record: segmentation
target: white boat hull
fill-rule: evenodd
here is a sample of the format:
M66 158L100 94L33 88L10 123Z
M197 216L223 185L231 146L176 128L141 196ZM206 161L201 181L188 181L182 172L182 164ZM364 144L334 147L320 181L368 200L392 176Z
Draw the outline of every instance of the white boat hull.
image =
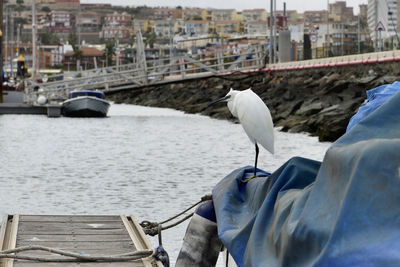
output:
M110 104L109 102L99 98L90 96L79 96L81 97L72 98L67 100L63 102L63 106L62 110L63 116L72 117L106 117Z

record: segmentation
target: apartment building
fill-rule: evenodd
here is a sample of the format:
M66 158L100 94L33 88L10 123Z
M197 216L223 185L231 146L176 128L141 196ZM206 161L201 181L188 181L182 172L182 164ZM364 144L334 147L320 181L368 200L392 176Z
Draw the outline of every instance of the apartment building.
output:
M398 0L397 3L397 28L396 28L398 32L400 28L400 1Z
M245 27L246 30L245 31L248 35L257 36L267 36L269 32L268 29L268 21L266 20L261 20L257 21L248 21Z
M109 15L107 15L104 19L104 24L107 25L130 25L132 20L130 15L128 13L124 12L120 14L121 13L114 12L113 14Z
M50 8L55 9L78 9L80 5L80 0L54 0L56 1L47 4Z
M361 18L367 18L368 14L368 5L366 4L360 4L359 7L359 14ZM399 2L400 4L400 1Z
M85 12L80 12L80 15L76 18L77 22L77 26L78 24L81 28L81 30L98 30L101 26L101 20L100 16L97 12L87 11L83 11Z
M325 10L321 10L319 11L305 11L304 14L304 23L306 27L311 26L315 24L323 23L327 21L327 11Z
M142 33L152 31L153 29L154 22L148 20L134 19L133 24L133 29L136 33L137 30L140 30Z
M181 9L163 8L155 8L153 14L153 19L155 20L159 20L174 19L174 20L183 18L182 17L182 11Z
M397 24L398 23L397 18L398 9L397 8L398 5L397 0L368 0L368 25L370 32L371 39L373 39L376 47L378 45L379 31L376 30L378 23L380 23L385 27L380 33L382 39L387 39L396 36Z
M347 23L355 20L353 9L353 7L347 7L345 1L337 1L334 3L329 4L329 19L335 22L340 22Z
M232 35L240 33L241 25L241 24L240 20L228 20L226 21L216 21L215 24L215 29L217 34L221 36L228 37L232 36Z
M287 25L288 24L296 24L300 22L303 23L304 20L303 13L299 13L295 10L286 10ZM284 15L284 14L283 10L278 10L277 9L276 14L279 17L283 17Z
M235 9L212 9L211 12L212 21L231 21L236 20L238 19L238 15Z
M330 24L330 50L334 56L338 56L352 54L357 53L358 35L358 26L356 21L352 23L334 23Z
M184 27L186 35L191 36L198 36L207 35L209 32L209 22L205 20L190 20L184 22Z
M188 20L201 20L206 21L208 17L208 13L206 9L194 8L196 9L183 9L182 12L182 16L183 20L187 21Z
M70 32L75 26L76 19L75 16L68 11L58 10L54 10L50 12L50 16L49 21L50 21L49 26L49 30L52 32L59 33L63 33Z
M154 31L156 35L156 36L160 37L173 36L174 32L174 21L170 20L158 20L154 21Z
M111 25L107 26L104 26L102 30L100 31L99 36L100 38L108 41L111 40L126 40L130 38L131 36L131 28L128 27L123 25Z
M242 11L242 16L243 20L245 23L249 22L258 21L266 21L268 17L268 14L266 10L264 9L247 9Z
M49 4L55 4L56 2L56 0L36 0L36 4L39 5L44 4L42 5ZM34 0L24 0L22 4L26 6L31 6L33 1ZM17 0L8 0L7 3L15 5L16 3L17 5Z

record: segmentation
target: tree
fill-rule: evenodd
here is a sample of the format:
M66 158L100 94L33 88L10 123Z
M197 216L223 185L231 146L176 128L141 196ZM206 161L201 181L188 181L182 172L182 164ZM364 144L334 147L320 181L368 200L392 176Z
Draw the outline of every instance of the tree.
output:
M156 37L157 37L155 33L153 32L145 32L143 36L145 40L145 45L147 46L148 44L150 48L154 48L154 44L156 41Z
M24 4L24 0L18 0L15 2L19 5L23 5Z
M107 61L105 62L108 62L108 66L114 65L112 63L113 56L115 55L114 47L114 43L107 43L105 47L105 53L104 51L103 59Z
M44 12L49 13L51 12L51 9L47 6L43 6L41 10Z
M83 54L83 53L79 48L75 48L74 51L73 58L77 60L80 60L82 58Z
M75 47L77 43L78 39L75 31L71 31L68 36L68 41L69 43L73 48L75 51Z
M14 18L14 25L15 25L22 24L20 25L28 24L28 22L26 18L23 18L18 17Z
M60 43L60 41L58 37L53 33L49 32L42 32L40 33L39 34L39 38L41 43L44 44L56 44Z

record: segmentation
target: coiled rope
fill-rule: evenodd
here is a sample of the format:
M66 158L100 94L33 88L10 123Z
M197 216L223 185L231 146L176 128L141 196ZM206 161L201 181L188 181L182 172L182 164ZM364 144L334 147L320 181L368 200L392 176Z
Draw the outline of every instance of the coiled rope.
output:
M154 236L158 234L159 232L159 226L161 226L161 230L166 230L176 226L185 221L193 216L194 212L191 213L180 220L172 224L166 226L162 226L162 225L175 219L179 217L187 212L201 203L205 201L212 200L212 195L204 195L200 200L183 211L172 217L168 219L161 222L156 223L158 222L143 221L139 224L142 226L144 232L149 235Z
M157 253L153 250L144 250L120 254L105 256L94 256L71 252L43 246L33 245L31 246L24 246L8 250L0 251L0 258L8 258L24 260L28 260L44 262L121 262L137 260L151 256L153 256ZM13 254L20 252L29 251L32 250L40 250L63 256L71 257L73 258L51 258L31 256L17 255Z

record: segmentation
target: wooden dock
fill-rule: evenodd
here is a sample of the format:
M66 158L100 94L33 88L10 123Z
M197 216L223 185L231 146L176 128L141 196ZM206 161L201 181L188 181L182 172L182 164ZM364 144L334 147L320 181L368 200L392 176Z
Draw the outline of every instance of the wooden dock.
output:
M59 104L49 104L40 106L38 105L34 105L18 103L0 103L0 115L3 114L21 114L42 115L46 115L49 117L59 117L61 116L61 112L62 106Z
M95 256L105 256L114 255L149 249L152 249L152 246L134 217L132 216L123 216L103 215L99 216L75 215L6 215L1 226L0 233L0 251L25 246L39 245L72 252ZM148 267L163 266L160 262L155 261L151 256L140 260L121 262L47 262L30 261L17 259L0 259L0 267L37 267L41 266L46 267L107 267L111 266L130 267ZM64 256L56 255L46 251L33 250L15 253L19 256L31 256L51 258L69 258Z
M47 113L47 107L45 106L36 106L27 104L17 103L0 103L0 114L30 114L37 115L35 114L42 115L46 115Z

